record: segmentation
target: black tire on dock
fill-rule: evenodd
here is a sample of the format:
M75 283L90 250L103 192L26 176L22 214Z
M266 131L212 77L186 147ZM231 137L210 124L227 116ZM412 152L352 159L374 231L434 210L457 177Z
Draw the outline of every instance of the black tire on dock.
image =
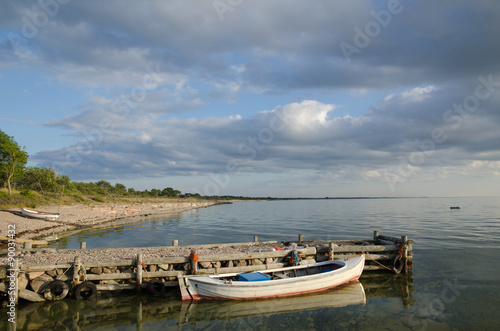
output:
M54 280L47 285L43 293L46 300L53 301L60 300L64 299L67 295L69 291L69 287L68 284L60 280Z
M147 288L150 293L156 295L160 294L164 294L166 290L166 288L163 282L159 280L150 280L147 284Z
M97 294L97 289L95 285L91 282L90 281L86 281L77 285L74 292L75 298L79 300L88 299L95 297Z
M402 258L404 257L398 255L398 256L395 257L392 264L392 270L397 274L401 273L403 271L405 264L405 258Z

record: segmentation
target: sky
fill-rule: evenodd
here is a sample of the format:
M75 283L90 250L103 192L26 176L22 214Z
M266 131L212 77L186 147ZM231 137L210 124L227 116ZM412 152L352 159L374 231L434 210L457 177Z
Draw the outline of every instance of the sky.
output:
M500 196L500 1L463 1L391 0L387 1L199 0L140 1L6 0L0 2L0 128L28 150L30 166L51 167L75 181L108 181L141 190L172 187L183 192L217 195L296 197Z

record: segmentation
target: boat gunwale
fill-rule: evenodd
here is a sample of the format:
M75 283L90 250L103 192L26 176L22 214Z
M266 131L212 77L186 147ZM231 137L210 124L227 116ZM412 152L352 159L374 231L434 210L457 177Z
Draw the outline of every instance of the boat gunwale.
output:
M191 281L214 286L235 287L253 287L270 286L295 282L297 283L316 279L333 277L340 273L343 273L356 268L360 263L364 263L364 256L359 256L358 261L349 266L346 262L348 261L335 260L319 262L314 264L302 266L294 266L276 269L271 269L263 271L258 271L265 274L275 272L305 269L312 266L320 266L334 264L333 262L344 262L344 266L338 269L314 274L295 277L257 281L232 281L227 283L223 280L216 278L226 277L230 277L238 275L243 273L236 273L217 275L202 275L204 276L197 275L183 276L183 278L187 278Z

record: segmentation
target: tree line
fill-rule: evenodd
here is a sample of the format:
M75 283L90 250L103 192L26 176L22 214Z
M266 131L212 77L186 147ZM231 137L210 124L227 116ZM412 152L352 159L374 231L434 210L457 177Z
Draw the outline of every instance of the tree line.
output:
M46 167L30 167L26 166L29 156L24 147L19 146L13 137L0 130L0 188L7 187L8 194L12 196L12 190L14 186L16 190L32 190L44 195L55 194L66 194L70 195L74 194L110 196L121 197L172 197L189 196L200 197L200 194L184 194L180 191L169 187L162 189L154 189L141 191L130 188L127 189L125 185L118 183L114 185L106 181L102 180L95 182L79 182L71 181L69 176L59 174L55 169Z

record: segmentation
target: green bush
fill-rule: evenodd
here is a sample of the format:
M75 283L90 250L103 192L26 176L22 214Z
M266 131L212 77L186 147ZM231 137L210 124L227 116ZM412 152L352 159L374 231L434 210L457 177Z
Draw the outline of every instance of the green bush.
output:
M36 198L32 193L30 190L27 189L22 191L21 190L20 195L21 195L29 199L35 200Z
M97 202L103 203L105 202L103 198L99 197L92 197L92 201L93 200Z

